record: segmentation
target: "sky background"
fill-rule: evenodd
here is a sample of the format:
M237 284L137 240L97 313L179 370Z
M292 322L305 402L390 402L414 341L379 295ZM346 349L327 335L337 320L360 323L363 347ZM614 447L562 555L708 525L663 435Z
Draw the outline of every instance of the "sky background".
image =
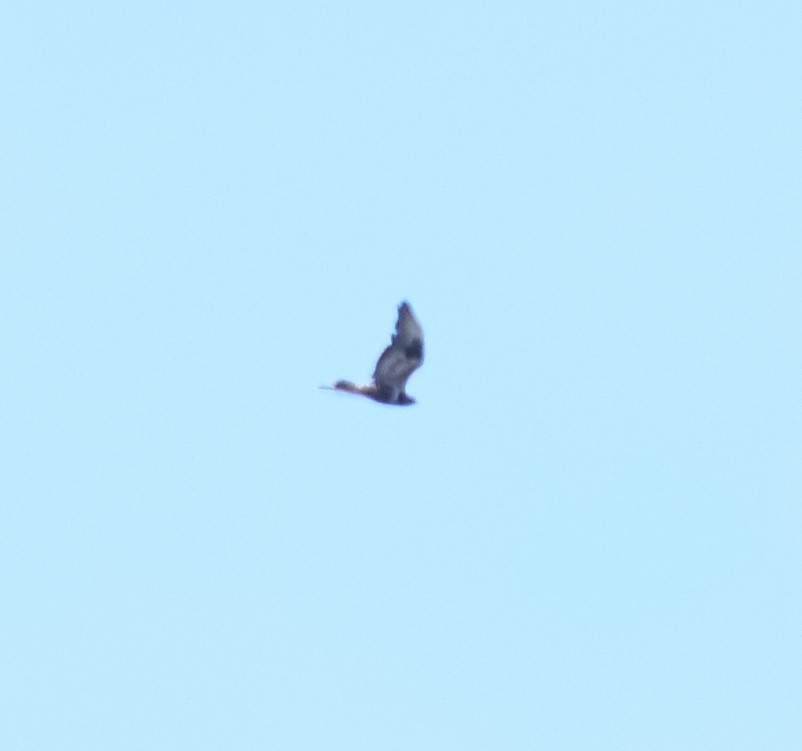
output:
M50 2L13 4L3 10L0 83L0 743L7 750L181 749L470 750L474 749L791 750L802 748L802 9L798 2L404 2ZM317 388L340 378L368 380L406 298L426 332L426 361L407 386L417 405L401 409Z

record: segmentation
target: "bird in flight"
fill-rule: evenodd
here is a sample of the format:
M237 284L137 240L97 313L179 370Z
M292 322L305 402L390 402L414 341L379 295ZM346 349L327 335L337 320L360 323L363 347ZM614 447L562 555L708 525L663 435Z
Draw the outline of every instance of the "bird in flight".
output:
M398 319L396 325L396 334L392 335L391 344L386 348L377 361L372 382L366 385L357 385L349 381L339 380L331 388L368 397L382 403L396 405L412 405L416 401L405 393L406 382L412 373L423 363L423 331L407 302L402 302L398 309Z

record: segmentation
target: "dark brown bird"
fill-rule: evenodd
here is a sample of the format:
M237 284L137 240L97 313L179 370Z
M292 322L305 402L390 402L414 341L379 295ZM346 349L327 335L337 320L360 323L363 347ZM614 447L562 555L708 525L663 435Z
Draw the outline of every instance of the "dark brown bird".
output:
M405 393L406 382L410 376L423 362L423 332L408 303L404 302L398 307L398 319L396 325L396 333L392 337L391 342L378 359L371 384L357 385L349 381L340 380L335 383L333 388L351 393L363 395L382 403L396 405L412 405L416 401Z

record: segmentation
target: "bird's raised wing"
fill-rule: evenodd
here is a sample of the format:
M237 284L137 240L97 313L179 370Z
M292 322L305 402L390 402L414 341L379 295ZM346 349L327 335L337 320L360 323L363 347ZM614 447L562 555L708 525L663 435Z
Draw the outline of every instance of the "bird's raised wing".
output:
M412 372L420 366L423 360L423 332L408 303L404 302L399 307L398 319L396 325L396 333L392 337L390 346L386 348L378 360L373 377L380 392L390 391L394 395L404 394L405 384Z

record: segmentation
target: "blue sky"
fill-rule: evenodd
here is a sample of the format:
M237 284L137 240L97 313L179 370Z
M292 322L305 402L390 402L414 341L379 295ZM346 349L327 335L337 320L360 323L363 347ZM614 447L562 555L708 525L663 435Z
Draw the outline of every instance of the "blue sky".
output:
M8 749L652 749L799 749L802 742L802 397L802 107L802 12L798 3L70 3L21 4L5 10L0 70L2 421L0 464L0 737ZM339 378L367 380L405 298L411 302L426 332L426 362L408 383L417 405L402 410L317 388Z

